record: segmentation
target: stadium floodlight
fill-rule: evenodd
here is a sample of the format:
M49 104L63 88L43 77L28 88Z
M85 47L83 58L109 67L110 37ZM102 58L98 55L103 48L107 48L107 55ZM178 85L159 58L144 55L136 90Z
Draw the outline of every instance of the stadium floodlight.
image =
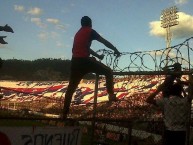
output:
M168 55L169 55L172 36L170 27L175 26L179 24L179 21L177 20L179 17L178 13L177 15L178 10L179 9L175 6L168 8L162 11L161 16L161 27L165 29L166 29L166 50L167 48L166 55L166 67L168 64Z
M5 38L8 36L0 36L0 44L8 44L8 43L4 41L4 37Z
M4 26L0 26L0 31L10 32L14 33L13 29L7 24Z
M4 26L0 26L0 31L2 31L14 33L13 29L7 24ZM0 36L0 44L9 44L3 39L7 37L8 36ZM3 62L1 58L0 59L0 69L2 66ZM0 99L1 102L1 98ZM1 94L0 96L1 97Z
M7 24L4 26L0 26L0 31L2 31L14 33L13 29ZM8 43L4 41L4 38L8 37L6 36L0 36L0 44L8 44Z

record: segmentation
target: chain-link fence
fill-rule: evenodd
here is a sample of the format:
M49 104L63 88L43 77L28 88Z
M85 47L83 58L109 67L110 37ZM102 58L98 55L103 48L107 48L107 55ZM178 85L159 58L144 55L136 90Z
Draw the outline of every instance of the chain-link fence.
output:
M191 58L193 50L192 37L180 44L170 48L168 60L169 67L175 63L181 63L183 70L179 72L174 72L172 68L166 67L166 61L165 57L166 53L166 49L144 52L126 53L122 53L121 56L114 58L112 52L104 50L101 50L97 53L104 53L106 57L104 63L106 64L114 70L114 91L118 100L117 102L109 103L105 79L101 75L95 80L82 80L75 92L71 104L69 117L73 119L62 121L60 116L62 111L64 98L68 83L69 82L35 82L1 81L0 85L1 91L1 98L0 102L1 110L1 119L10 119L44 120L47 124L60 126L69 125L70 122L81 127L83 132L82 141L83 145L89 144L103 145L107 144L134 145L158 145L164 143L164 134L165 126L163 122L163 110L147 103L146 100L151 93L155 92L158 86L164 82L166 75L174 75L177 73L181 75L181 80L185 82L190 82L189 84L184 86L185 94L190 97L192 96L192 65ZM187 145L193 144L192 133L192 105L190 100L187 106L188 110L188 117L185 121L187 134ZM176 111L176 116L182 119L182 116L180 117L179 111ZM158 94L157 99L162 98L162 94Z
M83 105L83 101L79 104L73 100L70 109L69 117L71 118L81 126L83 134L83 139L84 144L125 144L129 145L146 144L163 144L164 127L162 110L145 102L150 93L154 92L159 84L164 81L164 76L156 75L133 75L129 77L124 75L115 81L115 92L117 95L118 101L114 103L108 103L108 98L105 87L105 81L99 78L98 83L92 82L82 83L82 93L86 90L84 85L92 84L93 88L96 84L98 85L97 98L97 104L94 103L94 90L91 86L89 89L92 90L92 93L87 92L88 96L86 95L82 98L85 98ZM18 96L17 98L13 97L12 99L22 99L26 101L10 100L1 100L1 118L23 119L44 120L50 120L46 122L52 125L65 125L66 120L61 122L60 115L63 106L63 101L59 101L52 99L49 100L44 98L37 101L32 100L28 101L29 97L24 98ZM188 126L187 130L190 141L189 145L191 145L192 141L191 137L192 129L191 127L192 117L190 121L186 120ZM179 113L176 109L176 116L180 118ZM183 79L187 79L188 75L183 75ZM14 90L11 89L9 93L13 95ZM8 93L6 89L4 87L4 94ZM126 86L124 82L128 82ZM161 97L161 93L157 98Z

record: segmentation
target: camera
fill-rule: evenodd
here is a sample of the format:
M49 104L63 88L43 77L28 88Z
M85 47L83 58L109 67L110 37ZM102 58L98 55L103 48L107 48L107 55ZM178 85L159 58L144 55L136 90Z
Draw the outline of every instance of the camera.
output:
M167 66L162 68L163 71L181 71L182 68L180 63L176 62L178 63L175 63L172 65Z

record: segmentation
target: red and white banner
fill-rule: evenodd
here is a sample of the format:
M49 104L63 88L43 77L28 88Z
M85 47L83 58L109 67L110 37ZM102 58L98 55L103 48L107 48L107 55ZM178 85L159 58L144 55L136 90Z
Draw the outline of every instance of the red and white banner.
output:
M0 127L0 145L80 145L81 143L81 131L79 127Z

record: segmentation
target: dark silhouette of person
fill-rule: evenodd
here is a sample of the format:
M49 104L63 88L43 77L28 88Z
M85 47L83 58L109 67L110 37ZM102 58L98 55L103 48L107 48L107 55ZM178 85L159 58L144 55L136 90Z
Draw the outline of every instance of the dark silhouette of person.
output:
M103 44L110 49L113 50L115 55L119 56L120 52L108 41L101 36L93 29L92 28L92 20L87 16L83 16L81 19L81 27L76 34L74 38L73 46L72 50L71 69L71 73L68 88L65 95L63 112L63 116L64 120L66 118L68 113L69 113L69 109L72 97L72 96L80 81L83 77L86 74L91 72L94 73L101 75L105 75L107 86L106 84L108 95L109 93L109 101L116 101L116 95L114 94L113 85L114 87L113 78L113 74L111 69L102 63L98 61L94 58L89 56L91 54L99 59L103 59L104 55L99 55L90 48L92 41L95 40Z
M182 97L183 87L181 83L174 83L170 85L170 90L167 91L167 97L163 97L159 99L157 98L158 99L155 98L158 93L165 90L166 89L164 88L169 86L161 85L159 86L158 89L147 98L146 102L162 108L164 117L164 123L165 127L164 136L164 145L185 145L186 139L186 125L188 118L188 113L189 105L187 105L191 102L191 98L189 97ZM161 93L164 95L165 95L163 92Z
M168 97L169 96L168 93L170 92L170 88L174 83L174 81L179 81L181 79L181 75L180 72L182 71L181 64L177 62L177 63L172 64L174 65L170 65L168 66L163 68L164 71L168 71L178 73L178 74L167 75L162 85L164 85L164 90L162 90L163 95L164 97Z

